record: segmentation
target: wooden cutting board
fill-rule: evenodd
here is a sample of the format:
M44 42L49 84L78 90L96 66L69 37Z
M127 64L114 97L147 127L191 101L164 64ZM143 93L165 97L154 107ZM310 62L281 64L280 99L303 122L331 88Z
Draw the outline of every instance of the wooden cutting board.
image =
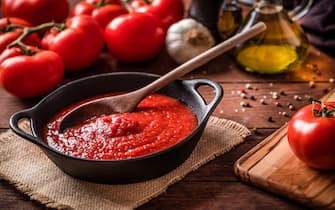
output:
M235 162L234 168L235 174L243 180L256 186L299 202L310 207L318 209L335 209L335 170L329 171L323 171L310 168L294 156L289 147L287 140L287 125L285 125L261 142ZM334 90L322 99L325 101L335 100L335 92Z

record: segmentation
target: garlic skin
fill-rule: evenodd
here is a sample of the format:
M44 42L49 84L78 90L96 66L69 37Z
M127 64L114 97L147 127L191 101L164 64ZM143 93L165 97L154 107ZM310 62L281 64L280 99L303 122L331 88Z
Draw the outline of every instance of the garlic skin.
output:
M167 32L165 41L166 47L168 53L177 63L181 64L200 54L215 45L215 41L212 35L208 29L200 23L193 19L188 18L180 21L171 25Z

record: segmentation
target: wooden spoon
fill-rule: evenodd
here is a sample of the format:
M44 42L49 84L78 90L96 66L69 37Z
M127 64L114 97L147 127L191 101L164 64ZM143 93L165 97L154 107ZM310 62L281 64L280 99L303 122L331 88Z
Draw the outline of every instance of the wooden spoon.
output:
M223 42L204 52L188 61L149 84L137 90L125 94L101 98L84 103L75 108L65 115L60 125L60 132L63 132L67 128L71 127L78 124L86 119L104 114L119 113L132 112L141 100L149 94L157 91L175 80L180 78L186 74L210 61L210 60L231 49L235 46L245 41L266 30L266 26L263 22L259 22L247 30L237 34Z

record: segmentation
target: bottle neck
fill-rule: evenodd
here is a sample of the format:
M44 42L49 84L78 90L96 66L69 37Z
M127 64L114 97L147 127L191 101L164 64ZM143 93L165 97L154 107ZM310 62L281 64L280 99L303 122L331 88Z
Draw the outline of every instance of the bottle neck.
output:
M256 3L256 7L257 5L266 6L271 6L269 5L276 6L282 6L283 4L282 0L257 0Z
M283 7L282 0L259 0L255 3L255 7L259 12L267 14L271 14L279 12L283 10Z
M224 0L223 3L224 4L237 4L238 3L237 0Z

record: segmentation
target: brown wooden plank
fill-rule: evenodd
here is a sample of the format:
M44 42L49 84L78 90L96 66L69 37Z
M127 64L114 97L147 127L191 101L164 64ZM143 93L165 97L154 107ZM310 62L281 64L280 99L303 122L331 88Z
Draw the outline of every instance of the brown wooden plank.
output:
M309 96L317 99L324 95L323 89L335 87L334 85L327 82L317 83L315 88L310 88L307 82L299 83L275 83L267 82L265 83L249 83L255 89L249 90L245 88L245 83L221 83L221 84L225 91L223 99L215 111L213 115L223 118L234 120L250 128L277 128L287 123L296 110L309 103ZM210 98L213 94L211 89L203 89L205 97ZM271 93L275 92L280 93L280 91L284 91L285 95L279 95L279 99L273 99ZM243 99L238 92L243 89L246 90L248 99ZM249 103L251 107L243 107L239 104L243 101ZM296 109L291 111L288 107L288 102L294 105ZM260 104L260 99L264 99L265 96L266 105ZM301 97L301 100L294 100L295 95ZM274 120L271 122L267 121L270 116ZM276 106L276 102L280 102L281 106ZM286 112L288 116L283 116L283 112ZM252 95L256 100L250 100ZM256 87L259 90L255 90Z
M191 182L184 182L179 184L179 183L167 190L167 196L162 196L140 207L139 209L210 209L217 210L228 209L232 210L236 209L269 209L275 207L275 209L306 209L305 207L301 207L291 202L284 200L279 197L275 197L270 194L265 194L261 191L255 188L235 182L224 183L216 182L199 182L195 183Z
M303 209L307 209L292 202L288 201L283 198L278 197L267 194L255 188L243 184L239 182L189 182L185 181L176 184L168 189L166 193L154 199L150 202L142 206L138 209L187 209L208 209L217 210L228 209L232 210L247 209L268 209L273 205L277 206L279 210L290 209L294 210ZM28 197L18 193L16 191L12 186L0 180L0 209L13 210L24 209L35 210L46 208L37 203L30 201Z

